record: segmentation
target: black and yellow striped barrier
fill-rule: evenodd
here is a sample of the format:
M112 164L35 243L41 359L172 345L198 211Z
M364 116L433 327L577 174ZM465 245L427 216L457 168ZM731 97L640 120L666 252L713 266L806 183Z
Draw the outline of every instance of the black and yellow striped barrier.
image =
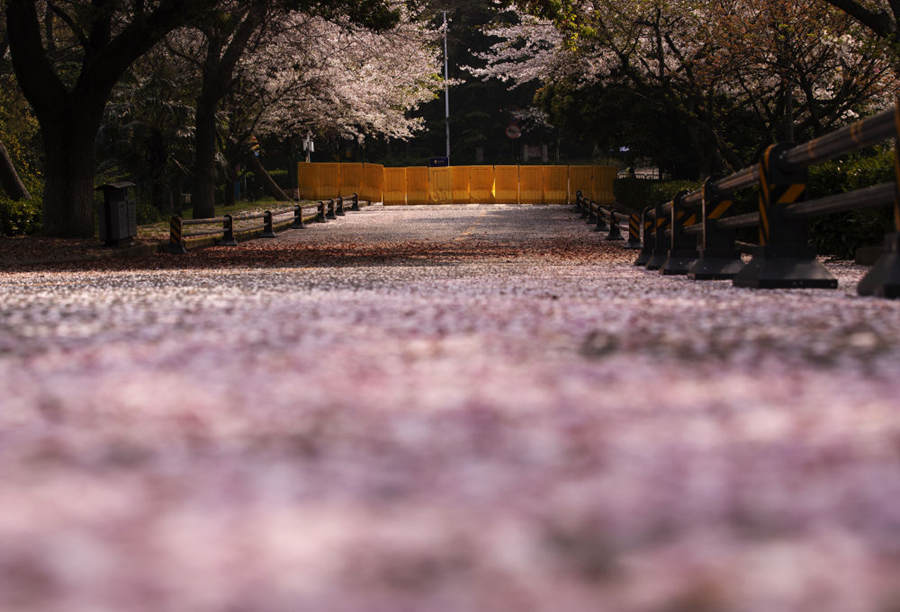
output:
M858 285L858 294L899 298L900 294L900 129L900 99L898 95L894 108L801 145L778 144L767 148L759 163L717 180L707 179L703 188L683 196L680 201L652 206L644 210L641 224L643 247L634 265L645 265L650 270L662 267L666 256L677 252L682 236L697 236L697 255L687 268L687 274L694 280L732 279L735 286L757 288L835 288L838 282L816 258L816 253L808 245L808 217L865 208L893 205L895 232L886 236L883 255ZM877 144L889 137L895 140L895 181L807 202L807 167ZM758 212L726 216L733 206L733 193L753 187L758 189ZM759 245L736 242L736 229L758 227ZM752 259L745 266L740 257L739 250L752 253ZM698 219L685 210L699 207Z
M178 254L186 253L187 251L184 241L182 219L180 216L176 215L171 217L170 224L170 237L166 249L169 253Z
M733 279L743 267L741 256L735 246L736 231L720 227L718 221L733 205L733 199L716 188L712 179L708 179L704 182L701 205L701 216L703 220L698 246L699 258L688 267L688 275L694 280L718 280Z
M685 227L697 222L697 214L686 209L685 198L689 193L681 191L673 200L671 205L669 222L670 226L668 256L660 268L660 272L665 275L682 275L688 273L688 268L699 256L695 239L685 233Z
M629 216L628 227L628 239L624 246L629 249L640 249L641 247L640 235L641 229L641 217L638 213L633 213Z

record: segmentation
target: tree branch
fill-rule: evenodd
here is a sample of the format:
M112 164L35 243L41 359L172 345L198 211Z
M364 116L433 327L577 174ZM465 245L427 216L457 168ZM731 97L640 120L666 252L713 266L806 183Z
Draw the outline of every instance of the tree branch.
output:
M890 15L882 11L874 11L867 8L855 0L825 0L825 2L843 11L858 21L879 36L884 38L888 38L897 35L897 23L891 20ZM895 7L895 16L898 7Z

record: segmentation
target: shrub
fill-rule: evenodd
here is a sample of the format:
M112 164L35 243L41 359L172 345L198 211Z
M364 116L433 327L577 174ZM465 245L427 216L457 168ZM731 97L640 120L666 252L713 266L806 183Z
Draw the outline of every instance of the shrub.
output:
M41 198L33 196L31 199L14 201L4 195L0 195L0 234L7 236L34 234L39 231L41 226Z
M679 180L671 181L657 181L633 178L617 179L614 184L614 195L618 203L634 211L640 211L646 207L669 201L682 191L690 191L700 186L700 182Z
M811 240L818 252L844 258L852 258L857 248L881 243L884 234L893 231L892 214L890 208L877 209L863 209L820 217L812 218L810 225ZM814 166L810 170L808 187L810 199L846 192L888 181L894 180L894 161L892 148L884 146L876 149L872 152Z

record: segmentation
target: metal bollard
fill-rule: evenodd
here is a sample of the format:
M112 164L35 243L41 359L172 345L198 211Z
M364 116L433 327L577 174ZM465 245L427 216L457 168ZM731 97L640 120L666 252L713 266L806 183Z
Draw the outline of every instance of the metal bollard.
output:
M316 222L323 223L327 223L326 206L324 201L320 201L317 206L317 211Z
M338 216L344 216L345 214L344 210L343 197L339 196L336 200L336 207L335 214Z
M816 258L816 251L808 245L808 220L789 218L784 214L785 205L805 200L808 173L805 167L796 167L781 161L781 155L792 146L784 143L770 146L764 153L760 163L759 205L760 221L760 245L752 259L734 278L733 283L735 287L760 288L815 288L832 289L837 288L837 280Z
M655 212L652 253L646 264L646 269L651 270L659 270L665 262L668 256L668 246L666 238L666 229L669 221L669 217L663 213L664 204L660 203L655 207Z
M335 208L335 203L334 199L330 199L327 204L327 208L326 217L329 219L336 219Z
M596 211L596 222L595 231L612 231L611 226L607 221L602 212L601 208L599 204L597 204ZM609 239L608 237L605 239Z
M673 199L670 214L670 234L669 255L660 270L663 275L680 275L687 274L689 267L700 257L697 248L696 239L684 234L684 227L697 223L697 214L688 212L684 205L684 199L687 194L686 190L682 191Z
M360 210L359 201L359 195L355 192L352 197L352 201L353 201L351 208L352 211L358 211Z
M638 266L646 266L652 256L654 220L650 218L649 213L652 207L646 207L642 212L642 249L633 265Z
M883 252L874 265L858 284L857 290L859 295L864 296L873 295L886 298L896 299L900 298L900 94L895 101L895 125L896 129L895 144L895 191L894 216L895 232L886 235Z
M636 213L632 213L629 218L629 237L624 247L628 249L638 249L642 248L640 237L640 227L641 223L640 216Z
M273 228L272 213L268 210L264 212L264 228L263 232L260 237L265 238L277 238Z
M170 224L170 239L168 244L166 247L167 252L174 254L182 254L187 253L183 237L183 231L182 218L177 215L171 217Z
M299 205L294 205L294 220L291 226L292 229L301 229L305 228L302 216L302 207Z
M219 246L237 246L237 242L234 236L233 227L233 220L231 215L225 215L223 223L223 238L218 243Z
M714 181L710 178L705 181L703 188L703 196L701 211L703 227L699 245L699 258L688 267L688 276L694 280L708 280L731 279L744 267L741 256L735 245L736 231L723 229L718 226L718 221L724 213L733 206L733 199L725 196L713 187Z
M606 241L620 241L624 240L615 216L615 211L610 208L609 217L609 231L607 235L604 239Z

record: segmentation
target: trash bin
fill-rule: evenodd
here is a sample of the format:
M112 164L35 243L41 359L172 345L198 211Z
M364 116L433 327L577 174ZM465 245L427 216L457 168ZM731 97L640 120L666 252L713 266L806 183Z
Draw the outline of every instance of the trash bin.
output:
M107 246L118 246L131 241L137 236L136 213L136 203L134 191L135 184L128 181L101 185L95 189L104 193L104 202L100 216L99 231L101 241Z

